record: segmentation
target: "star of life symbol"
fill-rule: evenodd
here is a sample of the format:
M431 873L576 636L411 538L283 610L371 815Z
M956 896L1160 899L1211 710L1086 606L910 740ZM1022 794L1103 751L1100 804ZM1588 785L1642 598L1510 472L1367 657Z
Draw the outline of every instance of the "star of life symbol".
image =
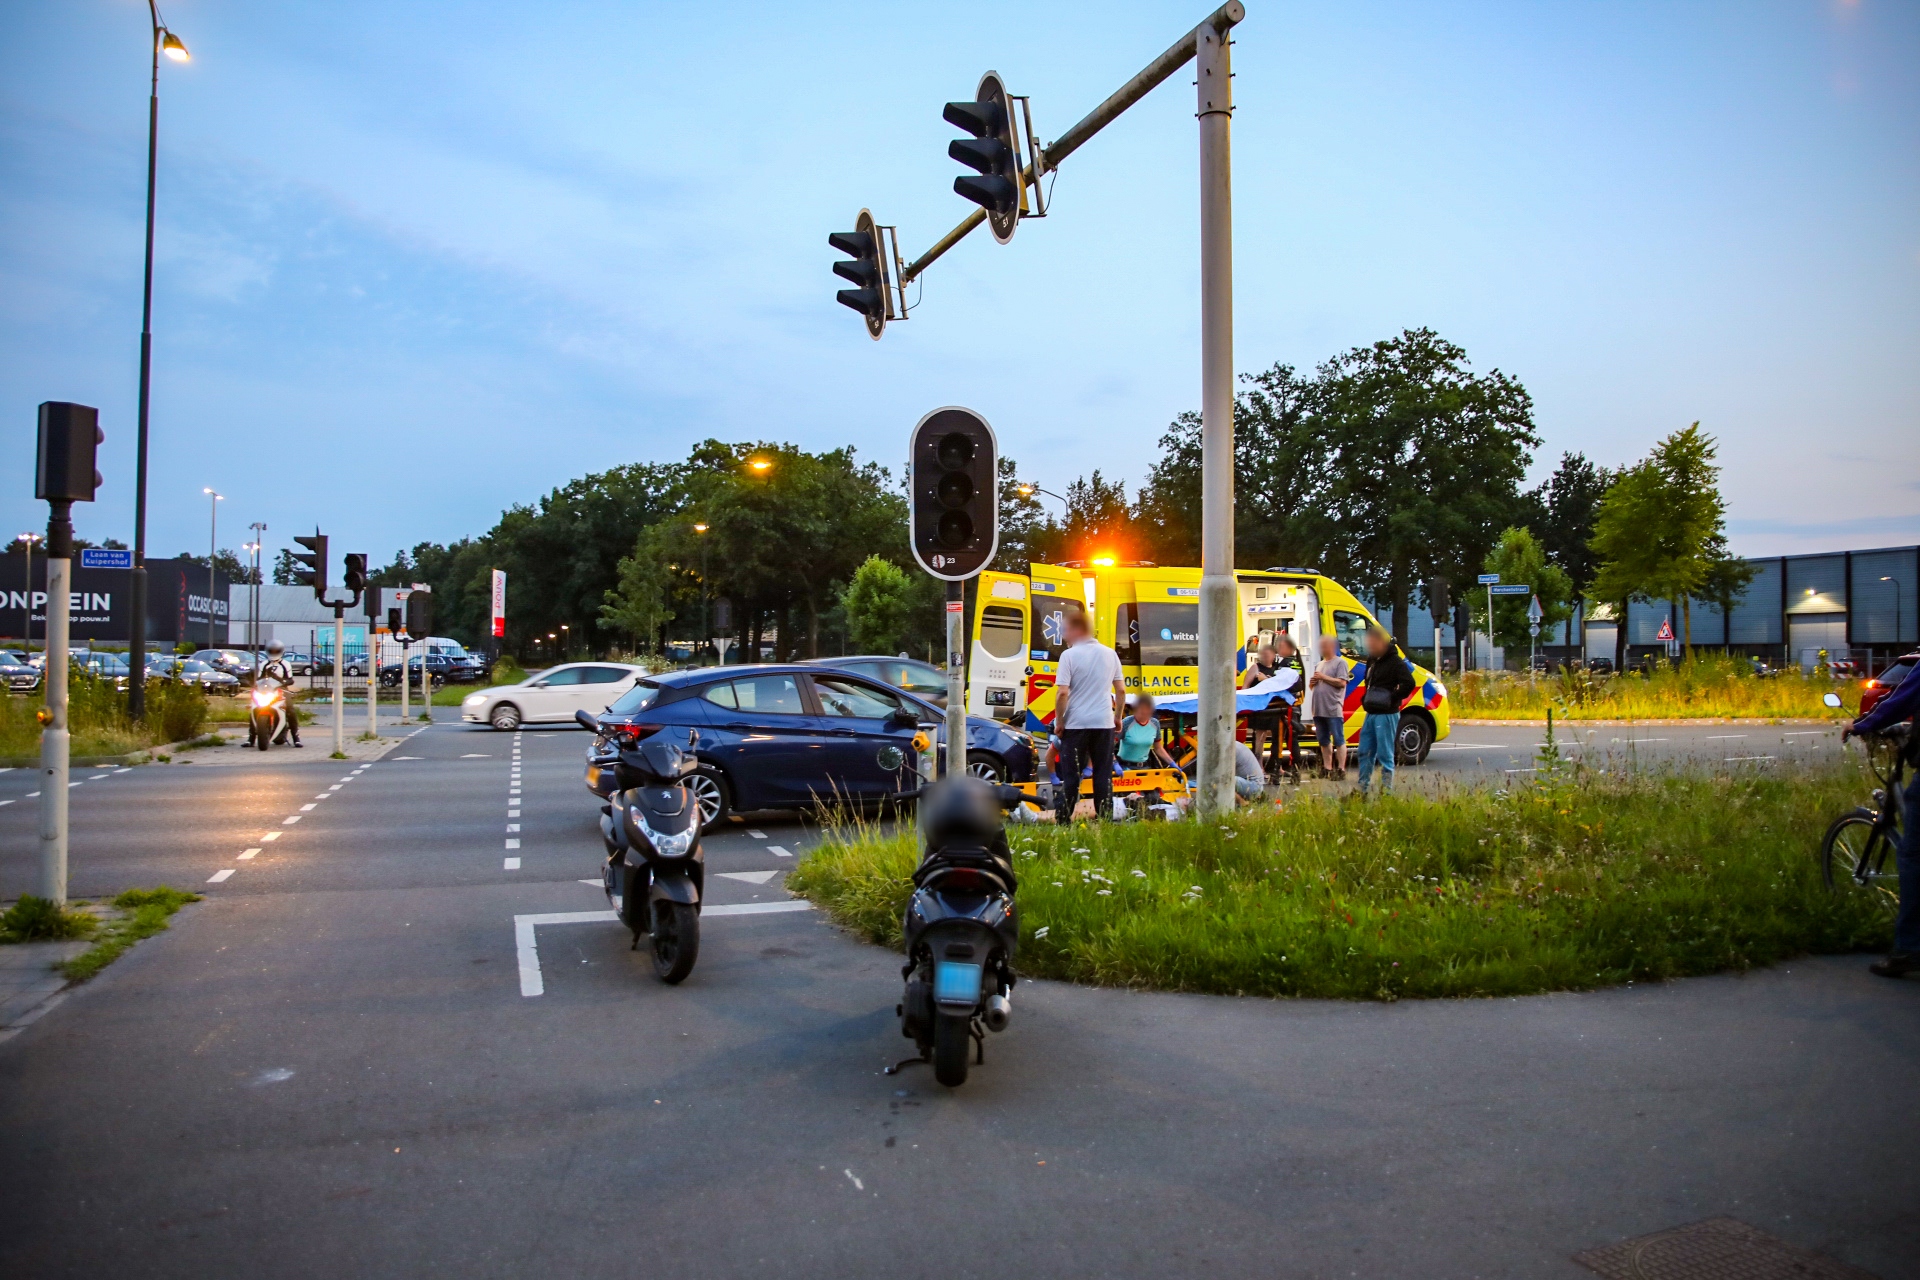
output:
M1064 611L1055 611L1045 615L1042 626L1043 633L1051 647L1060 647L1064 641Z

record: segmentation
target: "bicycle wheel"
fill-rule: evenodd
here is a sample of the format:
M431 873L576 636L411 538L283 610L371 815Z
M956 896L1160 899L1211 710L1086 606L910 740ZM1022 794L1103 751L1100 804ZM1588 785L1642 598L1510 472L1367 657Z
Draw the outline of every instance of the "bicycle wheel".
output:
M1878 815L1872 809L1860 808L1841 816L1830 825L1822 844L1822 871L1830 892L1873 893L1882 908L1890 914L1898 907L1898 879L1894 844L1890 833L1877 830Z

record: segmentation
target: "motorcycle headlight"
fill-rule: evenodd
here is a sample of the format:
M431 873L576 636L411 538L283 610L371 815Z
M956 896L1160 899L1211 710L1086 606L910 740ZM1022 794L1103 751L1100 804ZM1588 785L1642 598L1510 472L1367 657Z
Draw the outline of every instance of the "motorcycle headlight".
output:
M653 829L642 820L640 825L659 856L666 858L684 857L689 851L698 831L698 823L693 824L680 833L666 834Z
M272 700L273 695L271 691L265 690L254 690L251 696L251 701L255 707L262 707L268 705Z

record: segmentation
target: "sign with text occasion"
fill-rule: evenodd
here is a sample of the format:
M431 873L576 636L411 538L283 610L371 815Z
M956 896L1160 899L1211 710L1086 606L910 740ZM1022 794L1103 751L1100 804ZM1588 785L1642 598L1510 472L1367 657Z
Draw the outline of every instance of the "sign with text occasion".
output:
M506 585L506 573L495 568L492 572L491 634L495 637L504 637Z

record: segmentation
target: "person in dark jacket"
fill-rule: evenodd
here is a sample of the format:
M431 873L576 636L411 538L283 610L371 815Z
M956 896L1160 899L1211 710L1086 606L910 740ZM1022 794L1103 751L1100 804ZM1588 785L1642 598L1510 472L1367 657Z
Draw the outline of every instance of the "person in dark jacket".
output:
M1365 716L1359 731L1357 753L1359 794L1367 796L1376 764L1382 772L1382 792L1390 792L1393 780L1400 707L1415 686L1411 667L1392 637L1377 625L1368 628L1366 639L1368 658L1361 703Z
M1892 950L1886 958L1869 966L1872 973L1887 977L1903 977L1910 973L1920 973L1920 766L1910 772L1904 795L1905 815L1896 852L1899 895ZM1920 678L1910 673L1863 716L1843 731L1843 743L1849 735L1879 733L1920 713ZM1910 766L1920 764L1920 744L1910 738L1905 748Z

